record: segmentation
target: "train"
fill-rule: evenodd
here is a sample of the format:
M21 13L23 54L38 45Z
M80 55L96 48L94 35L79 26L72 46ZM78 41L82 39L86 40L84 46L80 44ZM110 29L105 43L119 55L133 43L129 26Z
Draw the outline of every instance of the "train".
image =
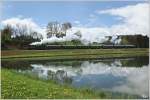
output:
M136 46L134 45L107 45L101 44L103 45L32 45L28 46L28 49L31 50L44 50L59 49L113 49L113 48L117 49L118 47L118 49L125 48L136 48Z

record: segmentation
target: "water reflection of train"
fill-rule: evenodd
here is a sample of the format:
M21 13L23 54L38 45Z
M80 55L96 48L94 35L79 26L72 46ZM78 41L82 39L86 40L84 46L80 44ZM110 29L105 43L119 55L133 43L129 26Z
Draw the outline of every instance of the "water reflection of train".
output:
M134 45L107 45L101 44L103 45L31 45L27 48L32 50L33 49L40 49L38 50L47 49L104 49L119 48L136 48L136 46Z

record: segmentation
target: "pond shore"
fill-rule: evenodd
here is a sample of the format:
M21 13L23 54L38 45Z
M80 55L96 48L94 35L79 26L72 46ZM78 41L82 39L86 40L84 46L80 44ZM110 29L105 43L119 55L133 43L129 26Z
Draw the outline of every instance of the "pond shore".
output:
M96 91L98 92L89 89L81 88L76 89L67 85L60 85L56 83L53 81L40 80L38 79L32 78L23 74L20 74L16 72L13 70L2 69L1 72L2 75L1 76L2 85L1 98L4 99L61 99L83 99L90 99L111 98L132 98L141 98L141 97L134 95L123 94L115 95L114 96L112 92Z
M1 56L2 60L10 60L8 59L15 60L42 60L46 59L53 60L61 60L66 59L64 60L83 59L92 59L107 58L124 57L141 56L148 56L149 54L149 49L147 48L131 48L129 49L73 49L65 50L67 49L55 50L5 50L1 51Z

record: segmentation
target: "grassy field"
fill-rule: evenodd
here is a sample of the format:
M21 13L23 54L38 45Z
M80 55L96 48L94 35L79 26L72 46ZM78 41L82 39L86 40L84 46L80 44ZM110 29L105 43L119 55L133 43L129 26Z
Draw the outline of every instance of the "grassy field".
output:
M37 60L42 59L52 59L50 60L55 59L80 59L89 58L87 59L94 58L99 58L116 57L122 57L139 56L148 56L149 54L149 49L141 48L143 49L135 49L131 48L133 49L67 49L61 50L63 49L59 50L11 50L3 51L1 52L2 58L2 60L11 59L11 60L14 59L20 60L23 59L33 59L31 60L36 59L34 60L39 59Z
M90 98L95 98L93 99L100 98L137 98L137 96L133 96L125 94L121 94L119 95L113 96L113 94L109 92L101 92L99 91L95 92L91 90L87 89L77 89L70 87L66 85L59 85L52 81L41 80L29 77L30 76L25 76L24 74L20 74L12 70L2 69L1 72L2 73L1 76L2 76L1 79L2 83L1 88L1 98L4 99L25 99L29 98L31 99L36 98L40 99L40 98L44 99L53 98L62 98L66 99L69 98L73 99L78 98L79 99L85 98L83 99Z

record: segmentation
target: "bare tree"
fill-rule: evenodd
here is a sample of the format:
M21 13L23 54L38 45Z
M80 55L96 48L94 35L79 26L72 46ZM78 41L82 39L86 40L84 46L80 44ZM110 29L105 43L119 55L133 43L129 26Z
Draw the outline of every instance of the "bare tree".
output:
M31 32L30 35L32 37L35 39L43 39L43 37L40 33L36 32Z
M28 35L30 34L28 27L25 25L16 24L14 28L13 29L13 36L22 36L25 35L23 36Z
M72 27L70 22L69 24L68 22L66 23L61 24L56 21L54 22L50 22L48 23L46 33L47 31L47 38L49 38L53 36L55 36L59 38L60 37L62 37L66 35L66 31Z
M64 32L66 36L66 31L71 28L72 28L72 27L71 23L67 22L65 23L63 23L62 25L62 29Z

